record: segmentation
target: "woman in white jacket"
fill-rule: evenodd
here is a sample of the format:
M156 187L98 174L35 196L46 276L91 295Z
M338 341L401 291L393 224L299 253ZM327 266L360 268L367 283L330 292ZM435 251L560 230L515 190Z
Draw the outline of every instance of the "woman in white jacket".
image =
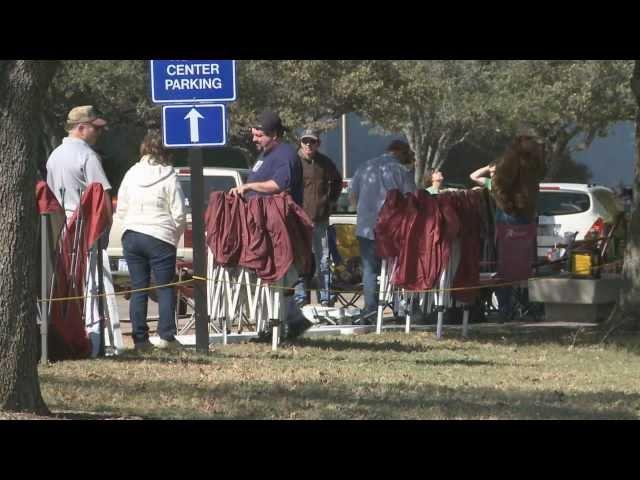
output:
M150 281L151 270L158 285L171 283L174 279L176 264L176 247L186 225L185 197L170 162L170 152L164 148L160 130L149 130L140 147L141 158L125 175L118 192L117 214L123 226L122 245L130 276L133 289L148 288ZM157 290L159 310L158 334L160 338L159 348L174 348L180 346L175 340L176 329L175 318L176 297L173 287L162 287ZM149 350L153 347L149 340L147 321L148 292L134 292L131 297L129 311L132 324L132 334L136 350Z

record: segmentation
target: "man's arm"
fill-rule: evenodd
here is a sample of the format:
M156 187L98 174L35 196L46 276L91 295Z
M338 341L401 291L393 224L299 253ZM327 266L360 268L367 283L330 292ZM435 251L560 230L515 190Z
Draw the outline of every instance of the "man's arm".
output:
M331 163L331 182L329 196L330 203L335 204L340 196L342 189L342 177L333 163Z
M360 173L359 169L354 175L350 183L349 188L349 197L350 205L352 209L356 209L359 196L359 189Z
M101 183L105 191L113 189L105 173L101 162L99 158L96 154L92 152L87 158L85 165L85 173L87 184L96 183Z
M259 193L274 194L280 193L282 190L277 183L273 180L269 180L261 182L253 182L244 184L233 188L230 190L230 194L243 196L248 191L254 191Z
M183 234L186 227L186 220L185 197L180 184L176 177L174 175L174 181L170 190L170 209L172 217L176 226L177 232L179 237Z

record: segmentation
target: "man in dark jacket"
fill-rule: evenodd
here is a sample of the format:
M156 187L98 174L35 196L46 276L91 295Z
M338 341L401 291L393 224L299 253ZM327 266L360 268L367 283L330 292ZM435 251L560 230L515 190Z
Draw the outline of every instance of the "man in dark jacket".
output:
M303 209L314 223L313 238L313 250L315 257L315 261L320 303L326 307L330 302L330 281L329 244L327 232L329 225L329 217L334 209L342 188L342 178L332 160L325 155L319 152L320 140L319 132L311 129L306 129L300 139L300 146L298 153L302 167L303 187ZM305 278L300 280L296 288L295 298L299 305L309 302L306 293L310 285L310 278Z

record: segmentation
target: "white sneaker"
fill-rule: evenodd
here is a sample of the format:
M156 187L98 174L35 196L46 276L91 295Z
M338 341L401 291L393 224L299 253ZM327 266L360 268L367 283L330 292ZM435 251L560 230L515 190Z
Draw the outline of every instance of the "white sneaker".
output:
M176 340L170 341L162 339L159 339L156 345L157 348L159 349L171 351L178 350L182 349L182 345Z

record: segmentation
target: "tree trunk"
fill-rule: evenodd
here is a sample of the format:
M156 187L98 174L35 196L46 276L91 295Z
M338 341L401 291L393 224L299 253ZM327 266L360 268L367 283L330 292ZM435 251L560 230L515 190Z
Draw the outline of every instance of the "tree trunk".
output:
M413 151L416 159L415 164L414 179L417 185L420 189L423 185L423 176L425 169L428 164L428 153L429 149L428 144L426 141L426 136L419 132L413 125L403 129L403 131L410 147Z
M640 60L636 60L631 85L638 107L636 114L636 147L635 174L633 188L633 203L630 223L628 230L626 248L624 258L623 275L626 282L620 297L620 309L623 320L629 327L635 330L640 329L640 211L639 207L640 203Z
M557 134L556 140L552 142L550 150L547 170L545 180L552 181L557 181L558 176L562 168L563 164L568 157L567 150L569 143L573 135L568 133L563 130Z
M37 127L42 98L57 66L57 61L0 61L0 164L0 243L2 250L0 261L0 366L0 410L23 411L41 413L48 412L41 395L37 367L38 335L36 319L37 313L36 304L37 240L36 236L38 219L35 202L35 176L39 159L36 158L40 133Z

